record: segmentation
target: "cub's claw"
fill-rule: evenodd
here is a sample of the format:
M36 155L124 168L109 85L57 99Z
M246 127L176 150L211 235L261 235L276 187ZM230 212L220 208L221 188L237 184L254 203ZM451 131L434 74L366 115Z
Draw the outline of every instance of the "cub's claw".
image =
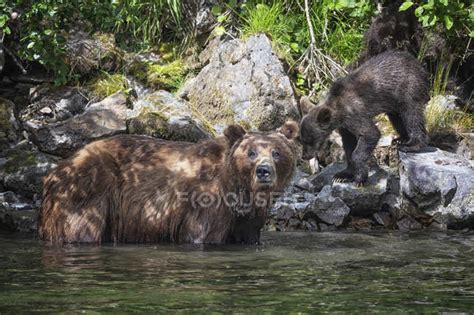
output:
M354 181L354 177L352 173L349 171L345 170L335 174L333 179L333 183L345 183Z

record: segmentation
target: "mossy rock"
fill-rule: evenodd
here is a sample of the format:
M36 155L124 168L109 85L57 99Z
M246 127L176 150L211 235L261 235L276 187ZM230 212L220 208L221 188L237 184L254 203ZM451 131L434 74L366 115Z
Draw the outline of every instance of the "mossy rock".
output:
M0 167L0 178L3 182L3 186L7 189L25 196L30 197L36 194L40 194L42 187L42 178L54 167L55 167L60 158L40 152L29 143L25 141L13 148L4 151L3 155L7 161Z
M146 135L159 138L165 139L169 139L168 128L169 127L167 118L163 114L156 112L144 111L138 116L131 119L127 121L127 132L133 134L137 134Z
M0 97L0 150L4 150L6 149L19 138L18 131L15 125L14 110L14 104L10 101L6 99Z
M127 120L127 129L128 133L147 135L167 140L195 142L205 139L211 139L214 133L208 130L208 124L200 120L198 115L196 115L194 111L186 102L176 99L171 93L164 91L158 91L134 102L134 109L130 114Z
M172 62L167 64L152 64L148 66L147 73L147 81L148 85L154 88L175 91L179 88L182 83L183 78L185 73L183 62L180 60L176 60Z

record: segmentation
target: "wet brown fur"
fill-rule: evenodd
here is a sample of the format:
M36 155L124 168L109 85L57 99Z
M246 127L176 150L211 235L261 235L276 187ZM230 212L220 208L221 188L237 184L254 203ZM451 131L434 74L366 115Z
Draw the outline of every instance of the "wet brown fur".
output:
M204 193L214 197L231 192L247 196L260 192L270 199L271 193L282 191L292 176L295 160L292 141L282 134L286 132L247 133L239 126L231 126L226 132L226 137L196 144L165 141L143 136L121 135L91 143L63 162L44 179L43 202L39 215L39 233L41 238L56 243L83 242L93 243L110 242L130 243L159 242L165 241L207 243L242 242L249 243L258 241L269 204L250 207L242 203L233 204L232 207L222 202L208 206L199 204L191 198L192 194ZM256 185L253 180L257 161L249 161L246 150L251 147L255 148L261 156L267 156L271 148L279 150L281 159L273 162L276 176L270 185L262 186Z

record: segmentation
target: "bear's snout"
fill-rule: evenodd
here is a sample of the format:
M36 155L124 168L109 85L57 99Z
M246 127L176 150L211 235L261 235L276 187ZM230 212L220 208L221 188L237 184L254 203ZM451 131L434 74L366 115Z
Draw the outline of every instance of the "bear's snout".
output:
M272 178L273 173L273 169L271 165L267 163L265 163L258 165L256 168L256 175L259 182L264 182L262 183L270 182Z

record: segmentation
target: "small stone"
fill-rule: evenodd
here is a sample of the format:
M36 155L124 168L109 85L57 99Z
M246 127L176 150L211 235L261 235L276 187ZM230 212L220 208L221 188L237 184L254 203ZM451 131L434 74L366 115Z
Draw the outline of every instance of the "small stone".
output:
M388 227L391 225L392 221L392 217L389 212L384 212L380 211L382 212L378 212L373 215L374 220L380 225L385 226L383 227Z
M423 228L423 226L415 220L411 218L407 217L405 217L397 222L396 224L397 228L401 231L404 231L419 230Z
M43 114L48 115L52 113L52 112L51 108L47 107L42 107L44 108L40 109L40 112Z

